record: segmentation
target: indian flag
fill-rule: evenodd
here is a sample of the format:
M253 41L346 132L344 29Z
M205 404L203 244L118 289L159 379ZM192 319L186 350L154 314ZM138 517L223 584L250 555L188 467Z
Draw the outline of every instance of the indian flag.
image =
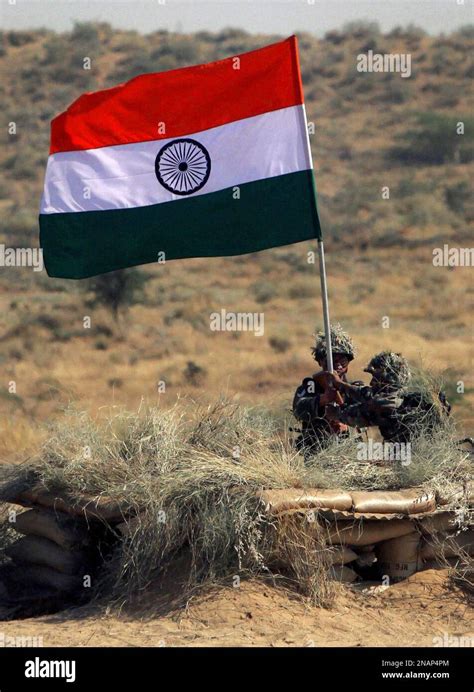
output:
M177 258L237 255L321 237L296 40L295 36L255 51L212 63L159 73L144 74L114 88L83 95L52 121L50 149L40 213L40 242L49 276L78 279L126 267Z

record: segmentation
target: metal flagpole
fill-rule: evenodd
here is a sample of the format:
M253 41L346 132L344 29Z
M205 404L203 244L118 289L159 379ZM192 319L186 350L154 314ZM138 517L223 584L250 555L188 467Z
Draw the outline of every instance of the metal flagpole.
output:
M329 312L329 307L326 272L323 240L319 237L318 242L319 266L321 287L323 314L324 326L326 342L326 365L329 372L333 372L333 362ZM306 133L306 144L308 159L311 166L311 170L313 171L311 150L310 145L305 106L303 103L304 128Z
M329 372L333 372L333 365L332 348L330 326L328 297L326 271L323 239L319 239L318 243L319 265L322 300L324 325L326 340L326 365Z

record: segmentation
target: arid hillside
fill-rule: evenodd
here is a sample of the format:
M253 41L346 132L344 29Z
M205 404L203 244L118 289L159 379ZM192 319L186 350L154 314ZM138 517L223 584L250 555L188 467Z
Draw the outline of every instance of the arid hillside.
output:
M433 266L433 250L446 246L456 248L472 246L473 205L471 183L473 171L472 62L474 31L471 26L449 36L431 37L416 28L400 29L383 36L375 26L355 24L317 39L309 34L299 35L302 71L321 218L325 234L332 317L349 330L360 349L352 373L359 378L369 357L381 349L395 350L443 375L453 412L467 434L473 431L472 266ZM315 368L309 351L314 330L322 324L317 263L312 262L315 245L307 242L237 258L193 259L146 266L125 272L115 287L106 282L54 280L30 268L0 266L0 461L21 460L35 449L45 434L41 425L72 403L95 413L113 404L136 408L142 398L169 407L179 395L205 402L221 394L265 407L282 421L290 406L295 386ZM141 74L219 59L265 45L281 37L248 34L239 30L187 35L159 31L145 36L112 29L109 25L77 24L71 34L56 34L48 30L0 33L0 89L4 105L0 157L0 243L10 247L38 247L37 215L48 148L50 119L84 92L104 88ZM357 55L369 52L411 54L411 74L357 72ZM209 316L219 311L262 313L265 327L261 336L248 331L212 331Z

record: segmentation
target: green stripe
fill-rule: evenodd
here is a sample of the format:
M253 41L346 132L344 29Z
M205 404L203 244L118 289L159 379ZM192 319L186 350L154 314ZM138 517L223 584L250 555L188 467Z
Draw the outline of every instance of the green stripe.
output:
M309 170L240 185L240 199L235 199L235 187L208 194L150 206L127 209L40 215L40 242L48 275L56 277L80 279L118 269L157 261L163 251L167 260L190 257L229 256L238 255L310 239L321 238L321 234L315 200L313 172Z

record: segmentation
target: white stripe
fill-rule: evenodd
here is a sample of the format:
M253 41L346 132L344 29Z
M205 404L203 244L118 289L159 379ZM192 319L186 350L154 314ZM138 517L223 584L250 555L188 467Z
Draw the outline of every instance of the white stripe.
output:
M40 211L44 214L130 208L152 205L210 193L237 185L312 168L306 142L307 132L305 113L302 106L295 106L236 121L198 133L183 135L199 142L208 150L211 161L211 171L208 181L199 191L187 196L176 195L162 187L155 174L155 158L162 147L176 138L69 152L62 152L49 156Z

